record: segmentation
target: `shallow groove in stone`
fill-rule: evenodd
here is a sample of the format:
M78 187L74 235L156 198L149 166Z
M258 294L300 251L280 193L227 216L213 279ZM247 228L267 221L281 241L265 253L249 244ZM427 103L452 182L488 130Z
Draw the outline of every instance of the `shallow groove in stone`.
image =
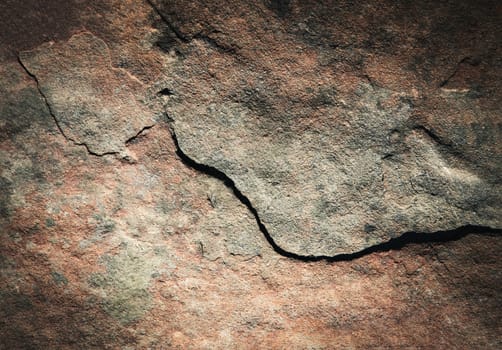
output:
M156 5L150 0L145 0L154 11L174 34L179 41L184 42L189 42L189 39L186 38L171 22L165 15L163 15Z

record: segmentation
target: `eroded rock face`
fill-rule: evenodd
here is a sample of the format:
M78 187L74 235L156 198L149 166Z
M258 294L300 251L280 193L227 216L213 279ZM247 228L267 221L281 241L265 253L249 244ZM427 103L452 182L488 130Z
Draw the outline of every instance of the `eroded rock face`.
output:
M108 1L6 1L0 2L0 320L0 349L376 349L500 349L502 244L497 216L500 178L500 77L495 2L343 2L277 1L225 2L112 0ZM272 246L261 231L255 217L222 174L195 165L180 153L171 131L175 131L181 149L193 159L224 171L251 201L263 223L281 246L302 254L334 254L336 259L298 259ZM424 236L412 235L388 245L373 246L407 229L430 230L470 222L490 225L494 228L472 227ZM334 229L316 242L312 229L300 231L306 223L319 230L333 224ZM335 255L368 245L375 249L349 256ZM166 106L167 118L160 118L160 101ZM299 230L287 234L272 227ZM334 230L345 224L347 232Z
M412 4L402 4L403 10L389 2L376 9L371 6L336 3L271 2L268 6L263 2L193 2L184 10L170 2L156 1L159 10L171 23L174 46L183 58L173 65L170 79L166 83L172 92L166 107L181 149L194 160L223 171L250 201L275 243L285 251L302 256L331 256L359 251L410 231L427 233L470 225L501 227L501 178L491 170L500 168L486 158L500 159L500 150L461 137L474 132L474 139L485 137L496 145L500 139L500 108L485 107L500 97L500 90L490 90L495 69L477 80L483 93L477 97L471 76L471 86L453 88L454 81L469 60L465 59L457 66L456 57L464 51L483 58L485 48L473 47L460 19L448 13L454 8L440 5L435 13L426 9L427 21L412 16ZM458 116L440 115L431 123L422 117L423 110L436 108L429 99L445 99L436 103L448 105L461 103L465 107ZM425 64L418 68L411 67L412 60L436 63L429 53L434 50L442 60L453 62L454 72L443 61L431 69ZM480 130L465 122L472 112L483 126ZM371 27L371 19L360 17L370 13L385 19ZM454 129L437 132L435 124L455 124ZM478 25L484 30L495 29L493 19ZM453 21L445 34L437 31L448 19ZM450 47L438 47L440 38L451 43ZM487 46L495 45L496 39L488 35ZM420 31L410 33L410 26L420 26ZM388 65L385 76L378 67Z

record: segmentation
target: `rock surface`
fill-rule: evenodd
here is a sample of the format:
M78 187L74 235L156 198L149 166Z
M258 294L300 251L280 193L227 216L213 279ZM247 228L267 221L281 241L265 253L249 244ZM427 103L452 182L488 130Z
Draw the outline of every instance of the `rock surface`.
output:
M167 84L174 94L168 98L167 111L174 121L173 126L182 151L199 163L209 165L225 173L249 200L275 243L285 251L302 256L328 256L357 252L410 231L429 232L452 229L466 225L502 227L500 175L493 176L493 162L483 162L492 155L501 160L500 148L478 149L479 144L467 139L452 141L472 130L474 140L486 136L485 128L493 129L486 142L496 144L500 139L500 106L484 110L483 101L500 101L500 89L489 89L496 82L473 78L473 82L482 93L478 97L469 85L450 89L452 77L442 81L451 71L446 62L456 63L459 54L482 58L488 47L496 47L498 37L486 36L483 48L474 47L461 19L455 19L453 5L436 6L422 18L416 18L412 2L397 7L393 1L383 2L379 8L350 3L326 2L315 4L300 2L272 2L273 6L260 1L233 2L230 6L224 1L194 1L184 11L174 2L156 1L159 11L169 20L181 43L169 49L180 49L183 59L174 64L172 78ZM445 102L472 106L454 116L438 116L434 123L455 124L456 128L447 133L437 132L435 125L419 117L421 109L435 107L428 101L446 94ZM497 22L487 14L477 30L484 32L500 29ZM422 61L424 66L436 60L444 61L426 76L422 70L429 67L413 68L411 60ZM464 122L474 110L482 125L480 130ZM381 81L375 57L391 66ZM484 79L499 79L494 71L499 64L490 68ZM470 66L470 58L462 61L453 76L460 74L461 65ZM371 17L387 18L381 23L372 23L366 18ZM452 21L445 33L437 30L448 21ZM465 159L464 153L485 153ZM440 48L437 41L449 42L450 46ZM421 27L414 33L409 26Z
M498 349L502 346L500 204L500 6L495 2L368 2L252 1L248 2L131 0L24 2L0 2L0 349Z
M77 144L85 145L90 152L100 155L107 153L121 153L124 149L124 144L139 133L142 129L153 125L152 113L146 113L139 107L142 90L142 82L123 69L111 67L109 48L104 41L89 33L81 33L73 36L66 42L60 45L51 43L42 46L31 52L21 52L20 63L36 78L39 88L64 135Z

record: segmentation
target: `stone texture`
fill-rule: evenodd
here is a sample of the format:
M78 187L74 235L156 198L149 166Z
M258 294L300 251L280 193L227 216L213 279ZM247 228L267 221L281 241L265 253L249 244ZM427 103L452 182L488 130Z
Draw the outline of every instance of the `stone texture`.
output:
M241 3L157 2L140 2L131 0L52 2L45 7L31 0L18 4L10 1L0 4L0 237L0 349L497 349L501 348L501 231L473 227L411 238L389 245L374 246L409 229L425 231L469 222L497 227L500 201L500 91L495 2L425 2L374 3L273 1ZM375 220L360 221L369 238L358 241L357 234L342 236L333 223L334 237L342 237L333 247L305 236L277 243L301 254L337 254L370 245L376 250L336 260L307 261L280 254L260 230L253 213L212 169L197 170L178 150L171 133L174 129L182 150L196 161L222 169L249 199L274 239L279 236L271 227L284 211L269 219L258 199L268 187L268 196L291 195L287 205L297 206L316 181L334 189L340 208L328 206L316 220L327 226L334 208L366 220L364 210L388 210L389 215L408 210L399 230ZM97 137L84 133L90 126L73 113L84 106ZM220 154L201 157L219 144ZM345 189L346 202L339 202L339 188ZM260 178L243 169L261 169ZM312 198L301 206L302 212L314 204ZM322 172L321 167L331 167L337 176ZM192 137L196 131L207 142L203 144ZM395 207L414 199L412 208ZM163 116L159 104L164 104L168 115ZM206 119L192 123L198 113ZM293 173L293 165L305 170ZM301 220L312 217L295 213ZM410 180L398 190L404 178Z
M145 127L150 127L154 124L153 111L147 114L140 106L144 99L141 95L143 89L142 82L123 69L111 67L109 49L104 41L89 33L81 33L73 36L65 43L60 45L51 43L42 46L33 51L21 53L20 60L29 72L36 77L40 90L47 102L61 130L67 138L76 143L87 147L89 151L98 155L123 152L125 142L134 137Z
M479 73L481 61L493 59L486 52L499 42L493 34L486 36L483 47L475 47L470 39L476 35L466 31L463 17L459 19L453 5L434 5L434 11L425 6L426 16L416 19L413 3L383 2L379 8L346 2L305 3L301 2L254 2L194 1L183 11L175 2L156 1L158 9L171 24L179 43L165 49L178 50L183 58L174 63L167 84L173 95L168 97L166 107L181 149L192 159L220 170L233 180L236 186L249 200L276 244L285 251L302 256L329 256L357 252L410 231L427 233L471 225L501 227L500 146L500 89L496 88L499 62ZM501 31L488 9L480 9L485 22L478 24L480 32ZM435 109L438 102L443 110L456 106L457 115L437 113L433 121L423 120L422 111ZM411 67L411 60L423 62L420 67ZM372 23L368 16L382 18L381 22ZM479 59L466 58L457 63L459 54ZM452 125L448 130L440 130L438 125ZM465 11L472 9L474 4L465 4ZM469 124L474 114L477 122ZM447 41L450 46L438 46Z

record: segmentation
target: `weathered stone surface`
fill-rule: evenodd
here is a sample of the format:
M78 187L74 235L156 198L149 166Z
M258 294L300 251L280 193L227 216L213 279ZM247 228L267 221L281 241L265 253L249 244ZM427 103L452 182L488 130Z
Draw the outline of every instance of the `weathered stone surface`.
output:
M242 185L232 169L245 169L235 159L248 141L272 155L273 148L297 167L304 158L330 187L329 175L319 171L321 166L341 167L324 148L330 146L347 165L337 176L360 185L361 194L392 211L393 198L371 199L369 192L382 184L369 181L375 172L384 175L385 186L396 186L404 175L411 177L409 187L403 186L403 202L411 186L423 213L407 223L434 228L452 219L449 210L443 222L434 223L433 197L461 207L452 211L462 213L473 207L488 218L495 209L500 181L500 93L495 2L341 2L277 1L251 2L155 2L157 9L137 0L22 2L7 0L0 7L0 349L487 349L501 349L501 231L473 227L428 236L412 235L361 254L329 260L307 261L283 255L266 240L253 214L216 172L195 166L179 153L170 131L173 127L183 150L190 150L194 130L207 140L219 133L222 156L216 159L243 192ZM113 135L107 140L78 135L87 125L68 123L66 138L55 123L79 105L57 100L76 81L86 88L76 91L79 103L90 101L94 117L115 130L97 129ZM252 161L249 166L269 170L271 179L285 180L285 158L271 158L277 170ZM128 129L124 116L139 128L128 143L124 138ZM161 121L155 99L164 100L169 117ZM120 109L126 95L132 96L134 115ZM379 222L368 221L362 229L379 236ZM117 112L107 120L99 107L109 105ZM257 74L267 65L264 83L256 89ZM312 169L291 177L312 181ZM190 155L195 159L210 148L203 144ZM122 153L98 156L97 147ZM400 127L386 141L384 133L396 124ZM318 142L305 149L302 135ZM208 119L191 125L196 112ZM307 154L317 159L328 158L325 165L306 158ZM472 189L480 192L491 186L493 193L467 193ZM299 148L298 157L292 159L289 150ZM248 161L262 156L252 149ZM228 135L211 127L215 124L229 131ZM363 143L374 147L354 153ZM75 70L76 79L68 83L69 72ZM418 168L430 171L412 178ZM292 196L305 191L299 183ZM92 141L95 148L75 144ZM111 94L110 86L125 93ZM338 187L352 188L334 179ZM248 139L254 133L261 143ZM356 162L368 164L359 171ZM340 46L329 46L334 37ZM240 145L229 134L241 137ZM354 208L367 206L363 199ZM234 150L224 143L235 142Z
M85 145L90 152L100 155L107 153L122 153L125 149L125 142L134 137L145 127L151 127L154 122L154 113L146 111L139 106L144 102L142 82L123 69L112 67L109 49L104 41L89 33L83 33L72 36L67 43L48 43L35 50L21 53L20 60L30 73L36 77L41 91L65 136L77 144Z
M177 46L183 58L172 67L172 78L166 82L173 95L168 97L166 107L181 149L192 159L220 170L233 180L237 188L248 198L276 244L287 252L303 256L331 256L359 251L410 231L427 233L470 225L502 227L500 161L500 105L485 106L501 97L499 89L489 89L497 74L492 66L486 72L470 73L470 86L463 88L463 82L453 83L464 70L476 71L467 58L457 64L457 55L482 56L487 48L496 44L498 38L488 35L482 48L474 47L461 19L456 19L452 5L441 5L422 19L414 17L415 5L408 3L396 8L393 2L384 2L380 8L351 3L327 2L315 4L299 2L272 2L268 7L261 1L226 2L222 1L195 1L185 10L174 2L156 1L159 11L168 19L180 42ZM436 103L450 107L457 104L457 115L437 115L433 121L424 120L421 111L437 107L428 100L443 98ZM478 30L499 29L490 14L483 12L487 19ZM381 23L372 23L365 13L384 18ZM412 60L425 62L418 69L410 67ZM475 95L474 84L483 91L483 97ZM437 124L453 126L448 130L438 130ZM453 64L454 72L444 62L436 63L439 58ZM470 115L476 115L477 124L469 124ZM421 26L420 31L410 33L410 26ZM429 69L428 64L437 65L426 74L421 69ZM452 46L439 47L440 39ZM452 20L444 33L438 30ZM470 133L475 140L461 137ZM438 58L429 56L436 49ZM479 138L486 139L480 149Z

